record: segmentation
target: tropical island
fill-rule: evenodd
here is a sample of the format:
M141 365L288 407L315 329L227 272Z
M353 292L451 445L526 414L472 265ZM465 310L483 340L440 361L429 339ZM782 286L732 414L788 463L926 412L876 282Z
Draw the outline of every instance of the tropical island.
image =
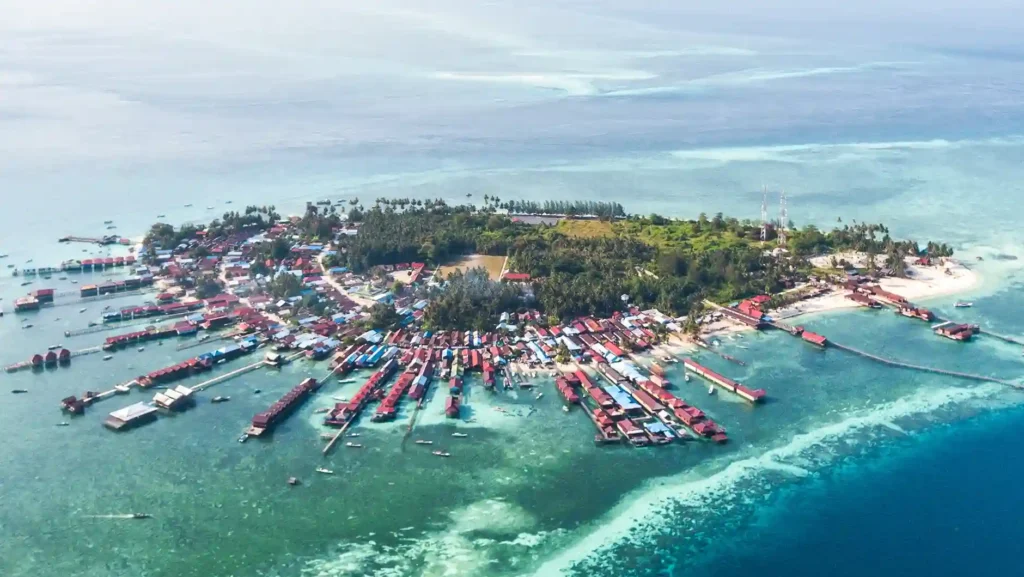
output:
M186 258L188 265L218 262L204 274L183 277L185 288L193 288L200 298L222 292L230 279L236 286L245 281L247 294L289 299L301 296L296 308L319 316L342 311L302 281L312 274L340 284L343 292L359 285L368 294L385 289L401 304L411 299L428 301L418 322L425 329L486 330L498 324L503 313L535 309L553 323L580 317L608 317L631 307L657 310L682 321L693 332L707 302L727 303L762 294L772 297L765 309L785 307L808 296L798 289L812 281L845 282L850 274L913 281L914 263L937 262L953 255L952 249L943 243L893 239L884 225L854 222L825 232L812 225L801 226L702 214L694 219L628 215L618 203L580 202L516 203L485 196L483 206L448 204L441 200L379 199L367 209L355 198L344 204L308 204L304 215L282 219L272 207L247 207L244 212L229 212L205 227L154 225L143 241L142 253L154 266ZM378 329L400 320L371 299L366 310L368 324ZM418 275L415 283L395 271L409 268L411 263L421 263L425 271L442 271L445 275ZM239 262L222 274L210 274L231 251Z

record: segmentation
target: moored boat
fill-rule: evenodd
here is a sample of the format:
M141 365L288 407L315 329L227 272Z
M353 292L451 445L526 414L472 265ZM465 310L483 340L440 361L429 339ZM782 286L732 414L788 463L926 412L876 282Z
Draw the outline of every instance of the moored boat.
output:
M333 475L335 471L321 467L316 467L316 472L324 474Z
M436 450L431 452L433 453L432 454L436 456L443 457L449 457L452 455L449 453L444 451Z
M450 436L457 438L464 438L468 437L468 434L455 432Z
M416 440L415 442L416 444L425 445L432 445L434 441L426 440Z
M954 307L959 308L969 308L973 306L973 302L957 301L956 301L954 305Z
M362 448L363 446L362 444L358 443L350 442L346 442L345 445L346 447L355 448Z

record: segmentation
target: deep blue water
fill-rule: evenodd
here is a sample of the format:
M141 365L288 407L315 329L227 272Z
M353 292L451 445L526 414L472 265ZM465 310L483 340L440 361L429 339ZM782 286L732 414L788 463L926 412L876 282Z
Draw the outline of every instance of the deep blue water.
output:
M751 528L739 535L722 535L723 539L740 540L744 546L731 549L731 555L716 555L701 566L687 568L686 573L720 576L859 577L866 575L1019 575L1023 571L1018 548L1024 533L1020 521L1024 514L1024 496L1021 492L1024 462L1019 458L1024 409L1016 408L992 413L952 425L935 428L838 465L816 480L785 487L760 513Z

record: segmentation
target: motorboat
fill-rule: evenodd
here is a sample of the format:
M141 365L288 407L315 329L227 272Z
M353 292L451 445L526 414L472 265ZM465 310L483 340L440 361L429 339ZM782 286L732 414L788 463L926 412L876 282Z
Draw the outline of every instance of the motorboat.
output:
M973 306L973 302L957 301L956 301L954 305L955 308L969 308Z
M324 474L333 475L335 471L326 468L320 467L316 467L316 472Z
M103 224L108 225L113 223L113 220L105 220L103 223Z
M230 396L216 396L210 400L213 403L220 403L225 402L230 400Z
M468 437L468 434L464 433L455 432L450 436L457 438L464 438Z
M292 486L296 486L301 484L301 481L296 477L289 477L287 481L288 485Z
M362 448L363 446L362 444L351 442L347 442L346 441L345 446L351 448Z
M712 386L709 386L708 393L709 395L713 395L715 391L713 384Z
M61 344L54 344L56 345L52 345L48 346L48 350L52 351L63 347L63 345Z
M152 518L152 514L142 513L132 513L130 514L132 519L148 519Z
M105 355L103 358L104 361L108 361L112 359L114 357L111 355Z
M433 453L432 454L436 456L443 457L449 457L452 455L449 453L444 451L436 450L431 452Z
M416 440L415 442L416 444L425 445L432 445L434 441L426 440Z
M33 324L29 323L27 323L22 325L22 329L29 329L33 327Z
M28 390L24 389L14 389L10 392L12 392L12 394L19 394L28 393Z
M137 351L140 352L144 351L145 349L145 347L138 347Z

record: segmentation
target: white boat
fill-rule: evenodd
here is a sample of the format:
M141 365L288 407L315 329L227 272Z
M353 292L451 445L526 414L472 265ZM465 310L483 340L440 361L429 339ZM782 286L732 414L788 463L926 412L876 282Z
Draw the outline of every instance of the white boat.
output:
M432 445L434 441L426 440L416 440L415 442L416 444L425 445Z
M535 398L535 400L538 400L542 398L544 394L545 393L541 392Z
M570 411L568 406L563 405L562 410L567 413Z
M208 205L207 210L213 210L214 208L213 206L209 206Z
M315 470L319 473L333 475L335 471L321 467L317 467Z
M468 434L455 432L456 433L452 433L452 437L459 438L464 438L468 437Z
M183 205L187 208L191 207L194 205L190 203Z
M955 308L969 308L973 306L973 302L956 301L954 305Z
M78 284L78 281L74 279L73 278L70 282L73 284Z
M137 351L140 352L144 351L145 349L145 347L138 347Z
M33 327L34 326L30 323L26 323L28 324L23 324L22 327L24 329L28 329Z
M107 361L112 359L114 357L111 355L105 355L103 358L104 361Z
M712 384L710 387L709 385L708 393L709 395L713 395L715 391L714 387Z
M690 377L689 374L684 374L684 381L688 382L690 381Z
M444 451L436 450L431 452L433 453L432 454L436 456L443 457L451 457L450 453Z
M345 442L345 446L352 448L362 448L363 446L362 444L350 442Z
M351 433L345 436L348 436L346 437L355 438L360 437L360 433Z
M61 344L54 344L56 345L52 345L48 346L48 350L52 351L63 347L63 345Z

